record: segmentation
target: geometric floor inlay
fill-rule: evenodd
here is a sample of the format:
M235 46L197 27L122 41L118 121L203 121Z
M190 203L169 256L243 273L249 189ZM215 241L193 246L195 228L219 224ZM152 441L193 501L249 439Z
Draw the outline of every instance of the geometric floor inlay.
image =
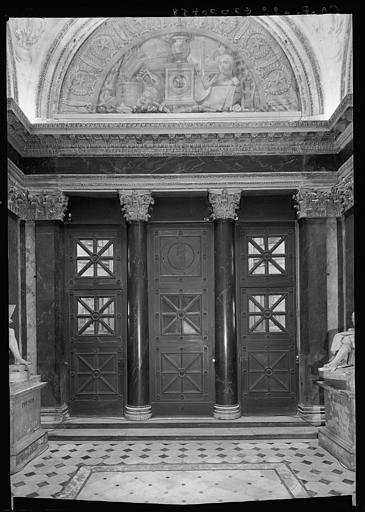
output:
M188 504L234 502L277 499L306 498L308 494L295 475L284 463L235 464L223 463L213 464L189 464L184 469L178 464L165 464L155 465L152 472L149 464L143 465L139 464L126 466L89 466L80 468L57 498L83 500L144 503L167 504Z

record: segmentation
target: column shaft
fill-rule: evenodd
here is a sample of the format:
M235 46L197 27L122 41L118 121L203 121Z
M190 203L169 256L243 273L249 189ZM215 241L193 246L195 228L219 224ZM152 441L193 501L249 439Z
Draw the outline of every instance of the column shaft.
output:
M316 382L318 378L318 368L327 361L327 337L328 333L327 294L327 218L302 218L299 222L299 251L300 273L299 277L300 283L300 343L299 352L300 360L299 375L299 401L298 408L300 415L313 424L320 424L323 419L323 394Z
M237 366L236 343L235 314L235 276L234 253L234 221L230 219L216 219L214 223L215 265L215 373L216 395L215 416L222 419L240 417L237 390Z
M126 408L126 416L132 419L146 419L151 416L149 401L149 349L148 326L148 299L147 276L147 222L142 220L129 221L128 228L128 338L127 346L128 368L128 404Z

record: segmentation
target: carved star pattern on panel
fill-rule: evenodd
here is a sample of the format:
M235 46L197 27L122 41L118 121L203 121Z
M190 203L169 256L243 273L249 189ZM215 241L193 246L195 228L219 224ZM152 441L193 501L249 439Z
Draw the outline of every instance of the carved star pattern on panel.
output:
M277 350L279 351L261 352L250 352L248 359L248 367L249 389L251 391L263 392L278 391L289 391L289 381L288 377L289 373L288 356L288 352L285 350Z
M77 241L76 257L77 265L77 277L114 277L114 245L112 240L100 239L81 239Z
M261 236L259 237L248 237L248 270L249 274L254 275L281 274L286 274L286 242L284 236Z
M248 309L249 331L251 333L278 332L286 332L286 318L287 314L286 305L286 299L287 293L281 294L250 295L248 299Z
M77 355L77 361L76 370L73 376L77 378L78 385L75 390L76 394L86 395L93 394L91 395L117 393L116 379L117 375L117 367L115 363L115 353L91 354L86 353Z
M169 353L162 354L161 363L162 393L202 393L202 375L203 371L202 362L202 353L191 353L182 351L179 353Z
M94 297L79 297L77 300L77 332L78 336L82 336L89 335L93 336L98 335L115 335L115 301L113 297Z
M166 294L161 296L161 334L166 335L172 334L189 335L197 335L201 334L201 294Z

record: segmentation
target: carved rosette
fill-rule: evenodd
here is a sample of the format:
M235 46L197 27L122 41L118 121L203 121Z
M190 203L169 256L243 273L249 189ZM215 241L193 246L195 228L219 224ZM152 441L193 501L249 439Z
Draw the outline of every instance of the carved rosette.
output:
M63 192L57 191L59 192L49 192L29 193L28 197L34 220L63 220L65 212L66 212L68 203L68 197Z
M294 206L297 210L297 214L298 218L308 217L306 218L331 217L337 217L341 216L341 203L336 193L334 193L333 189L329 190L317 190L310 188L300 188L297 193L293 195L293 199L297 202Z
M9 186L8 193L8 209L16 215L22 219L27 219L30 213L29 203L28 198L27 192L19 187L14 183Z
M219 219L230 219L237 220L236 209L239 207L241 195L241 190L233 190L224 189L220 190L210 190L208 198L211 205L212 211L211 216L210 216L212 220Z
M123 214L127 222L134 221L148 221L150 215L148 212L150 205L154 205L154 200L151 195L151 192L147 191L134 191L126 193L122 191L118 191Z
M336 194L341 205L341 212L344 213L353 206L353 176L354 175L350 174L339 181L334 188L334 193Z

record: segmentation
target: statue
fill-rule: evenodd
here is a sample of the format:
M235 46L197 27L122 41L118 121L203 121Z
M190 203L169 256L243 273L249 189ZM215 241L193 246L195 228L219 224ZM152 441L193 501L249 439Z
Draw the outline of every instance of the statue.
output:
M13 327L13 322L11 318L15 308L15 305L9 305L9 348L14 358L14 365L30 365L31 363L22 358L22 357L19 351L18 344L16 339L15 332Z
M242 94L240 86L240 82L237 77L233 75L234 61L232 55L224 53L218 57L218 61L219 73L214 76L206 85L208 89L203 98L199 99L200 106L199 111L241 111L241 100Z
M159 92L157 88L152 86L147 86L144 90L142 94L137 101L136 105L133 109L133 112L170 112L163 104L159 103Z
M331 345L330 352L331 356L329 362L319 369L320 370L334 371L338 368L343 368L350 367L354 366L355 332L355 328L350 328L346 331L342 332L335 335ZM355 323L354 313L352 313L352 321L354 327Z

